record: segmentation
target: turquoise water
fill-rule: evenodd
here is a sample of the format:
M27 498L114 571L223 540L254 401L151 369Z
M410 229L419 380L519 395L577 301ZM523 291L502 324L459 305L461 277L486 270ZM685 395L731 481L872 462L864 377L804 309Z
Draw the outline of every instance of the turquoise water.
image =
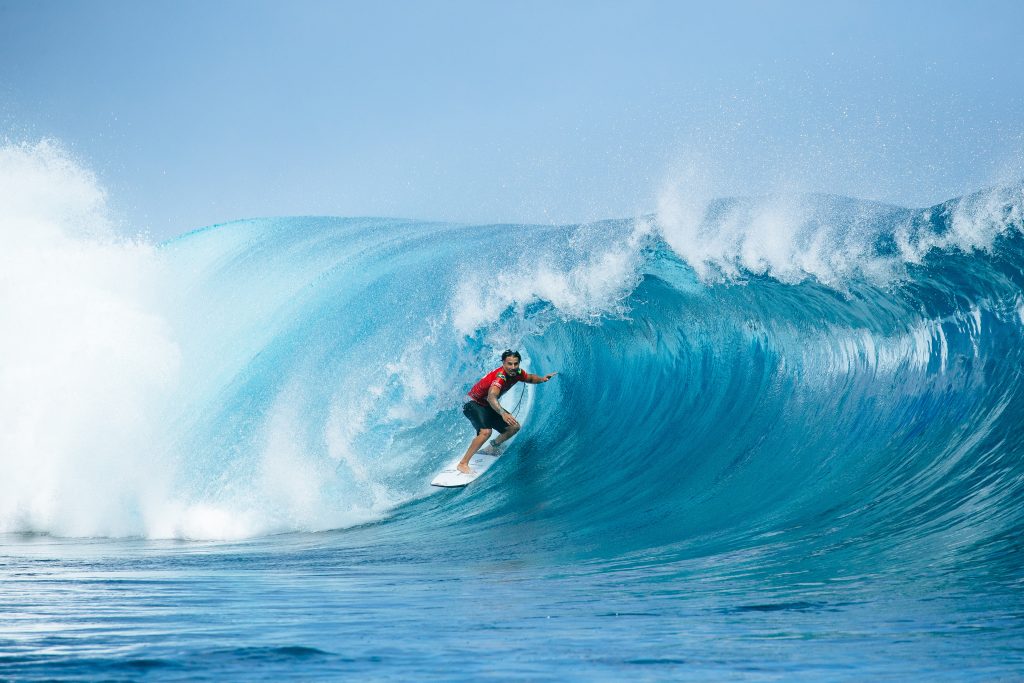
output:
M5 539L2 645L4 674L16 680L158 680L321 678L341 677L463 679L530 679L853 680L860 679L983 680L1016 678L1023 665L1019 592L1009 588L983 590L948 575L905 577L894 571L869 574L823 573L812 557L768 573L759 559L772 550L668 563L650 554L612 561L552 563L527 551L443 554L423 543L373 544L374 529L283 537L234 545L140 541L105 542Z
M1024 673L1021 549L1024 497L1021 361L1024 322L1022 188L1001 187L919 211L830 196L727 200L669 207L656 216L569 226L468 226L385 219L287 218L240 221L192 233L157 247L66 232L12 245L10 279L24 286L3 302L7 330L0 496L0 676L13 679L154 680L323 678L817 680L1014 680ZM475 484L463 490L434 490L426 484L473 436L460 410L465 392L509 346L520 349L529 372L560 372L548 385L515 389L507 399L525 425L501 460Z

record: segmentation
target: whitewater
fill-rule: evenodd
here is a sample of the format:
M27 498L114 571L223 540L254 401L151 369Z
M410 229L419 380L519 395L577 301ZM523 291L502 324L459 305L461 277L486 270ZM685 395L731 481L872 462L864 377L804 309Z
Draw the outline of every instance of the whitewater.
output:
M116 224L96 177L56 142L0 146L0 678L94 680L341 677L507 679L992 680L1023 676L1024 389L1024 183L1004 183L921 209L824 194L714 197L694 177L665 186L655 214L574 225L473 225L386 218L299 217L242 219L155 243ZM432 490L429 479L465 447L473 433L460 411L466 392L507 347L520 350L528 372L560 374L541 388L518 386L508 397L524 427L494 469L466 490Z

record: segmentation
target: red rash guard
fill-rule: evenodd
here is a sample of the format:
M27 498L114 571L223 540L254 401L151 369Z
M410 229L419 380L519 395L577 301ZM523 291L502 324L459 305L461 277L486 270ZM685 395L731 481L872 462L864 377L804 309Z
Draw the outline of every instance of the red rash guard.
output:
M505 393L518 382L526 380L530 375L521 369L515 376L505 372L503 366L489 373L476 383L468 393L469 397L475 402L488 407L487 396L490 387L495 386L499 387L499 397Z

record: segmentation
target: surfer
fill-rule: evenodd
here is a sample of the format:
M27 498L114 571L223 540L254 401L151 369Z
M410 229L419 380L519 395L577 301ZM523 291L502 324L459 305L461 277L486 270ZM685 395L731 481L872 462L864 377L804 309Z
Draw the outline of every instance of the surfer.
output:
M463 411L476 430L476 435L457 467L461 473L472 474L469 464L472 457L489 438L493 430L497 430L500 435L486 448L480 452L498 455L502 452L502 444L516 434L520 430L520 425L513 415L499 404L499 398L518 382L538 384L547 382L558 373L550 373L542 377L528 373L520 368L521 356L517 351L507 350L501 355L502 365L489 373L476 383L468 393L471 400L464 404Z

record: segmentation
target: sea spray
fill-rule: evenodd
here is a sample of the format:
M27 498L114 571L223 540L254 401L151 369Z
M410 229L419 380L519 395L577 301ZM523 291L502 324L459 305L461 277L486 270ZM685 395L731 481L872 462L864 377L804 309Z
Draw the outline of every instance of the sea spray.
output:
M173 464L162 457L164 447L157 438L159 407L177 384L181 356L167 324L157 311L161 282L155 248L144 240L116 237L99 183L58 145L45 140L37 144L7 144L0 149L0 381L0 529L6 531L40 531L69 535L122 535L142 533L151 508L173 473Z

